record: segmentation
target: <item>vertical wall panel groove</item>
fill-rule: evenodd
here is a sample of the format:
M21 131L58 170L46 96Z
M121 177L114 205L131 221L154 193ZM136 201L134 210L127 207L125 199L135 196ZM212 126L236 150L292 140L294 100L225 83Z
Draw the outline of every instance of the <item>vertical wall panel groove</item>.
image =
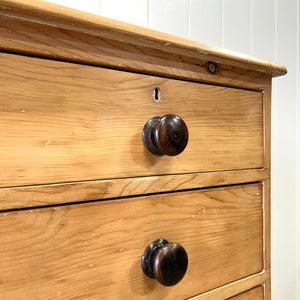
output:
M187 33L187 35L188 39L192 39L191 36L191 0L188 0L188 4L187 17L188 35Z
M150 0L147 0L147 28L149 28L149 12Z
M190 27L190 38L207 44L211 44L217 46L222 46L222 0L200 0L202 1L194 0L190 0L190 17L189 21Z
M259 57L264 58L271 60L275 60L275 51L276 47L275 40L276 33L275 20L275 4L274 0L263 0L265 1L257 0L251 0L252 7L251 34L251 38L252 46L251 44L252 55Z
M298 111L297 120L297 176L297 199L297 234L296 232L297 246L296 269L296 298L300 300L300 183L300 127L300 0L298 0L297 3L297 60L297 113Z
M253 24L254 20L254 14L253 10L254 10L253 4L253 0L250 0L250 55L253 55L253 42L254 44L253 38L253 34L254 28Z
M156 30L161 31L179 36L186 38L188 37L188 21L187 17L188 5L188 0L150 0L149 5L149 28Z
M224 26L225 28L224 23L224 0L221 0L221 22L222 26L221 31L221 47L224 48Z
M224 11L224 47L233 50L245 53L250 55L250 0L242 0L244 1L236 0L226 0L223 7Z
M274 22L275 34L275 56L274 58L277 62L278 56L278 50L277 52L278 46L278 37L277 39L278 35L278 0L276 0L274 1L275 5L275 18Z
M121 0L101 0L101 15L110 18L115 19L126 22L145 27L147 27L148 5L148 0L125 0L127 1Z

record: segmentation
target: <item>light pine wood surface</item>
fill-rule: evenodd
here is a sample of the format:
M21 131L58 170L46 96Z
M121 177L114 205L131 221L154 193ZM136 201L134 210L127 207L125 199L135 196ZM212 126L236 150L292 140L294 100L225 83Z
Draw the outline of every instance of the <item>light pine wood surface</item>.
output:
M136 195L141 195L200 188L229 185L243 183L263 181L269 178L269 169L254 169L252 170L245 170L188 174L178 175L171 175L131 178L118 179L94 181L89 181L69 183L62 183L47 185L32 186L12 188L0 188L0 210L7 210L52 205L66 203L73 203L93 200L108 199Z
M124 40L114 40L87 34L76 31L63 29L59 27L46 24L33 23L31 20L17 19L8 17L0 18L0 49L6 52L10 52L67 61L126 70L137 72L190 80L194 81L205 82L229 86L241 87L249 89L263 90L267 79L271 77L271 75L252 70L242 68L228 64L218 63L218 74L210 74L207 69L208 61L212 58L204 57L201 59L188 57L178 54L168 52L168 47L164 47L164 51L130 44ZM169 41L164 44L169 46Z
M89 299L97 298L104 299L160 299L187 298L262 271L263 250L262 221L262 184L246 185L125 199L86 204L64 206L12 212L0 214L0 237L2 242L0 260L1 274L0 293L6 299L52 299L59 296L66 298ZM147 279L141 271L140 259L147 244L158 238L162 238L182 244L189 256L189 266L184 279L177 285L171 288L160 286L155 280Z
M231 297L235 297L237 294L241 294L246 291L258 286L258 285L262 285L269 281L269 273L264 271L260 272L260 273L253 275L247 277L233 282L215 289L214 289L191 298L188 300L222 300L227 299ZM266 297L262 299L271 299Z
M257 92L182 81L93 67L6 54L1 53L0 58L0 65L2 88L0 114L2 147L0 148L1 178L0 186L5 187L89 180L171 174L260 168L264 167L263 154L263 104L262 93ZM144 125L150 118L172 113L179 115L187 124L189 131L189 142L183 153L175 157L158 157L149 153L143 144L141 137ZM161 103L156 103L153 99L153 87L160 87Z
M3 16L21 20L29 21L33 23L53 26L76 33L82 33L87 35L101 37L110 40L126 43L133 48L137 46L150 49L147 51L157 50L190 58L210 60L235 66L245 69L258 71L275 76L279 76L286 73L286 68L278 63L252 57L235 52L189 40L125 23L82 12L68 8L37 0L32 0L29 2L26 0L1 0L0 5L0 12ZM1 46L5 49L10 50L9 43ZM42 53L46 56L50 53Z
M236 296L227 299L238 300L263 300L264 298L264 291L263 286L259 286L259 287L254 288L246 292L240 294Z
M2 92L0 98L0 165L0 237L2 242L0 253L0 299L188 299L214 300L235 299L270 299L270 164L271 78L286 74L286 68L279 64L120 22L81 12L37 0L0 0L0 76ZM169 289L143 276L140 266L140 258L147 244L160 237L182 244L189 254L189 265L187 274L179 284ZM176 114L183 118L189 128L190 136L186 150L178 157L155 157L147 152L141 138L143 126L148 119L169 113ZM153 99L153 87L160 87L162 102L156 103ZM213 75L208 69L208 62L217 63L217 72Z

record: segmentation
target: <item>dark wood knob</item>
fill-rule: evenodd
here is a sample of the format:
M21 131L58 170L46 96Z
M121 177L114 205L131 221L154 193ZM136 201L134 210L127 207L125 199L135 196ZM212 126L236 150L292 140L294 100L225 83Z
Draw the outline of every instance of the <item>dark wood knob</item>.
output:
M180 244L176 243L170 243L164 239L158 239L148 245L145 249L144 254L141 260L141 264L144 274L153 279L157 279L160 284L167 286L172 286L177 284L184 276L186 272L188 264L188 258L187 254L185 250Z
M167 114L162 117L155 117L147 121L144 127L143 132L143 141L148 150L153 154L160 156L164 155L173 156L180 154L185 148L187 144L188 140L188 129L185 123L181 118L176 115L171 114Z

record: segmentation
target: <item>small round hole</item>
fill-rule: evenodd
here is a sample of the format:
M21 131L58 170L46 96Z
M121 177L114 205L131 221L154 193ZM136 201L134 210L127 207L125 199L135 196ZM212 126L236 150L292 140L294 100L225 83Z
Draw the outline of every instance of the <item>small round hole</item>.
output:
M209 62L207 66L208 71L212 74L214 74L218 72L218 68L217 64L216 64L213 62Z

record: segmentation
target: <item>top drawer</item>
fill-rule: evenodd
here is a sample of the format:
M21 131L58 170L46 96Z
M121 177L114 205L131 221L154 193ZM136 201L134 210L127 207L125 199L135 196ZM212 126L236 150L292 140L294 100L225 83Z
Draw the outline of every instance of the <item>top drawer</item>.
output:
M226 170L263 167L263 117L262 94L257 92L157 77L75 64L1 53L0 58L1 79L0 132L1 143L0 152L0 186L14 186L101 179ZM142 141L142 133L144 125L148 119L167 114L177 114L186 122L189 130L189 141L185 150L178 156L156 156L148 152ZM153 98L153 90L156 86L160 88L161 102L155 102Z

